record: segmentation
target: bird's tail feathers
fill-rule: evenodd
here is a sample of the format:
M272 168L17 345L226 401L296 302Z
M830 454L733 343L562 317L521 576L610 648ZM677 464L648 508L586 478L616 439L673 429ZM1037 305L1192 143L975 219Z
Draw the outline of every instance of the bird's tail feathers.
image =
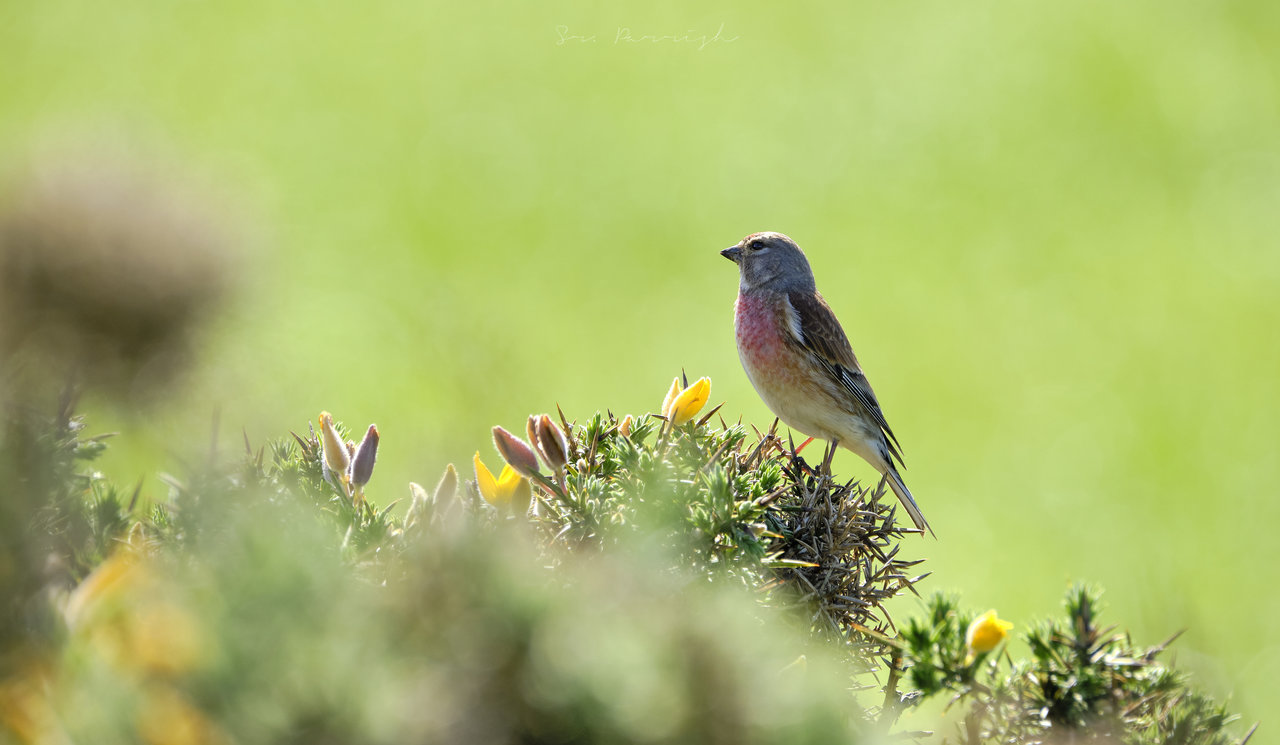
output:
M905 510L911 518L916 528L922 531L927 531L936 538L936 534L932 530L915 501L910 491L895 468L891 465L884 473L891 489L898 498Z

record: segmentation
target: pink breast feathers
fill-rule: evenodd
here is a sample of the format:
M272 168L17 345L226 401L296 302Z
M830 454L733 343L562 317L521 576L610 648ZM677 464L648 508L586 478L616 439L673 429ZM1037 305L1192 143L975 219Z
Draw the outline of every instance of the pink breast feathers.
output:
M739 295L735 309L735 323L738 348L741 359L753 377L764 371L778 373L787 359L784 340L781 333L780 319L775 309L758 296Z

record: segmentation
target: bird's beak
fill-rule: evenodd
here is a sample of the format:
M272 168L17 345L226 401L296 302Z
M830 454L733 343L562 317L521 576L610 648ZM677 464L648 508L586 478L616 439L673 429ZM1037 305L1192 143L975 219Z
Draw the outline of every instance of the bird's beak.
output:
M741 248L736 245L725 249L720 252L722 256L738 264L742 252Z

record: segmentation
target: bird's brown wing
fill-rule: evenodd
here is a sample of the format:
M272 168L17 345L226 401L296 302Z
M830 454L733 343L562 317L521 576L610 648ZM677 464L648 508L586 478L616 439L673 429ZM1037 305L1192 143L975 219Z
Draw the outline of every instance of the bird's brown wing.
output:
M859 364L843 329L832 311L820 294L816 292L788 292L787 299L794 313L788 318L790 330L800 345L820 363L824 369L848 391L884 433L886 446L892 456L901 464L900 446L886 420L876 397Z

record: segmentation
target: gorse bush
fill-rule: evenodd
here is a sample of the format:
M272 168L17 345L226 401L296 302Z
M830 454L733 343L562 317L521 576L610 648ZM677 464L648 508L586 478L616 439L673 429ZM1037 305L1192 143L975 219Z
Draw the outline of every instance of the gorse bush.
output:
M923 616L903 623L890 618L883 603L920 580L885 490L834 479L828 450L812 463L772 431L757 433L705 410L710 384L675 385L658 413L623 417L597 412L579 424L559 414L532 416L525 438L495 427L494 443L505 463L495 476L478 452L469 479L450 466L434 488L410 483L401 500L382 502L374 468L378 430L367 427L359 444L327 413L306 431L169 477L168 499L146 506L134 491L113 488L88 468L107 442L86 435L66 396L48 419L11 405L5 411L4 465L6 525L6 603L0 736L14 742L410 742L439 743L528 742L875 742L896 732L905 713L926 699L950 696L960 720L932 738L955 743L1113 742L1226 744L1231 717L1156 659L1164 645L1144 650L1097 624L1097 593L1074 589L1063 622L1045 622L1027 634L1032 658L1015 662L1001 644L1008 629L993 613L972 620L946 595L931 596Z
M143 517L101 534L101 543L84 555L108 556L52 605L62 618L44 630L52 650L37 660L5 668L3 722L16 741L163 742L831 742L859 740L859 720L849 714L844 672L798 628L730 586L706 588L693 570L679 572L665 550L607 551L613 537L567 545L548 538L543 525L487 504L474 481L449 494L449 481L398 519L350 486L357 481L326 469L322 436L309 433L170 480L170 498Z

